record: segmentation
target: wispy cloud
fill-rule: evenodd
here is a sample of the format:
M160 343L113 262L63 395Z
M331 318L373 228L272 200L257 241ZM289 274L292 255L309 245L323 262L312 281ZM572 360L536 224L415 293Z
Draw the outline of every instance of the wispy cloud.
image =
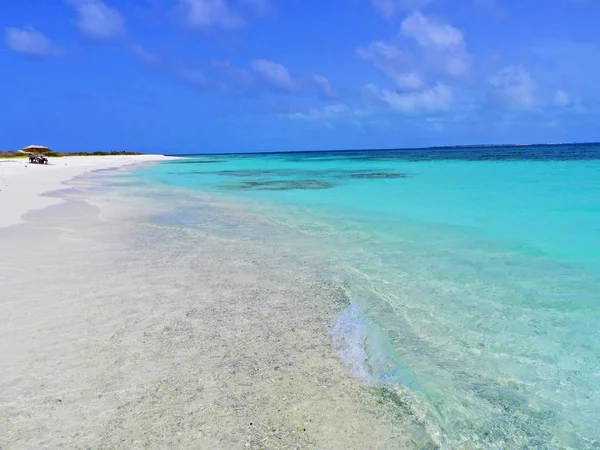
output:
M268 86L286 92L297 92L299 88L298 84L292 77L287 69L281 64L262 59L258 59L253 61L251 65L253 69Z
M372 83L366 85L367 98L403 114L410 115L417 115L450 110L453 104L454 96L449 83L461 79L470 71L470 58L462 32L449 24L430 18L418 11L410 14L402 21L399 35L389 41L377 41L365 46L358 47L356 53L362 59L372 65L393 82L394 89L382 88Z
M256 86L256 82L255 77L249 70L237 68L232 65L230 61L216 61L212 63L212 68L216 71L216 75L222 80L220 83L222 90L229 92L242 92L247 93L255 90Z
M496 105L514 109L527 109L536 106L535 91L537 87L537 83L528 70L521 66L508 66L501 69L488 78L490 100Z
M566 92L562 90L558 90L555 94L553 101L554 105L561 107L564 107L569 106L572 104L572 100L569 94Z
M333 105L328 105L322 108L311 108L304 112L295 112L287 115L287 117L291 118L307 120L326 120L337 119L348 116L353 114L353 110L348 106L344 104L335 104Z
M178 0L176 9L183 22L188 28L201 30L220 29L233 29L240 28L246 25L249 19L255 17L264 15L269 9L269 0Z
M167 56L161 58L138 45L133 45L128 48L138 59L152 66L157 70L189 85L201 88L203 90L213 90L227 95L242 96L256 96L268 91L272 94L293 95L297 97L301 97L325 100L330 100L338 97L338 92L327 77L320 75L313 75L309 77L296 77L282 64L264 59L258 59L251 61L247 67L237 67L229 60L219 60L208 62L172 59Z
M455 47L460 47L464 46L462 34L459 30L449 25L433 21L428 18L419 12L415 12L403 20L401 27L402 33L406 36L414 38L422 47L431 47L443 49Z
M189 83L198 87L207 87L208 81L204 74L200 69L194 68L183 68L179 70L178 75L185 81Z
M317 107L280 114L283 117L290 119L308 121L320 122L328 127L333 127L334 123L342 123L360 127L364 122L365 119L372 115L374 111L367 107L359 107L353 106L343 103L337 103L318 108Z
M402 13L417 11L423 9L435 1L436 0L370 0L377 12L387 19L390 20ZM506 14L504 10L499 6L497 0L472 0L471 2L473 6L481 10L486 11L497 17L504 17ZM570 0L573 1L587 1L585 0ZM470 7L471 5L466 6Z
M413 12L402 21L400 34L389 41L376 41L364 46L359 46L356 51L357 56L373 66L393 82L396 88L406 92L422 92L427 90L426 86L435 84L447 78L455 80L464 78L469 72L471 58L467 50L462 31L448 24L430 18L419 12Z
M327 77L320 75L313 75L313 80L317 85L320 89L324 97L329 99L337 97L338 93L333 87Z
M366 86L366 90L375 98L397 111L406 114L416 114L448 110L452 104L453 98L452 92L449 87L442 83L438 83L433 87L416 92L402 93L385 89L380 89L376 86L372 84Z
M245 22L241 15L225 0L179 0L179 10L183 17L185 23L189 28L204 29L216 28L229 29L238 28L243 26Z
M57 56L63 54L63 50L55 45L43 34L32 27L28 26L23 28L14 28L10 27L5 29L5 42L8 48L14 52L23 54L28 56L42 58L40 57Z
M387 19L391 19L398 14L404 11L410 11L422 8L433 1L431 0L372 0L372 4L381 15Z
M362 59L371 64L394 82L399 89L407 90L420 89L423 85L423 81L419 75L414 71L415 59L412 54L407 51L402 50L399 46L382 41L378 41L365 46L361 46L357 48L357 55Z
M424 87L424 82L420 75L415 72L406 72L398 75L395 79L396 84L400 87L405 90L418 90Z
M431 19L419 12L414 12L403 20L401 27L401 33L406 37L414 39L421 48L425 56L431 64L438 65L447 75L454 76L462 76L468 72L470 63L470 57L467 51L462 32L458 29L448 24Z
M138 44L132 44L129 48L133 55L137 57L140 60L148 64L153 65L159 63L160 60L158 56L148 51L142 46Z
M70 5L74 7L77 13L76 25L82 34L88 38L97 41L110 41L124 36L126 31L125 20L117 10L110 7L100 0L66 0Z

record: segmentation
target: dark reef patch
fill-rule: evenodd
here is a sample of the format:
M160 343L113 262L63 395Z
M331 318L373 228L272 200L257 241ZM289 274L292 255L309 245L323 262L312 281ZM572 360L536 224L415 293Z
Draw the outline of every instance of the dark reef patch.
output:
M306 179L330 179L334 178L339 179L392 179L409 178L413 176L412 174L393 172L364 170L360 171L328 170L305 170L283 169L271 169L259 170L253 169L251 170L232 170L210 171L193 171L192 174L213 175L246 178L285 177L292 177Z
M189 173L199 176L216 176L228 178L230 182L221 186L223 189L232 190L281 191L296 190L316 190L331 189L351 180L386 180L411 178L413 174L382 170L310 170L283 168L267 169L221 170L196 170Z
M254 169L252 170L232 170L210 171L209 172L205 171L192 172L192 173L197 173L223 176L240 177L253 177L276 176L296 176L300 174L304 174L308 172L313 173L317 171L302 171L290 169L271 169L261 170Z
M353 173L349 175L350 178L363 179L391 179L410 178L414 175L410 174L391 172L356 172L358 173Z
M228 159L181 159L179 160L175 160L167 162L170 164L203 164L222 163L227 162L230 160Z
M302 180L259 180L249 181L227 185L223 187L232 190L263 190L276 191L299 190L308 190L331 189L335 187L335 183L320 180L308 179L304 179Z

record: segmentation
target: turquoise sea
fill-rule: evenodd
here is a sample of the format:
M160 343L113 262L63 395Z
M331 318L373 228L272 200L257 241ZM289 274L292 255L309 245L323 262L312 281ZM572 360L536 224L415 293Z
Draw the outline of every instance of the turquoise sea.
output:
M259 223L268 223L270 232L261 236L262 227L250 224L245 232L254 239L279 240L283 252L290 252L323 268L323 275L341 287L349 302L331 325L331 336L348 368L368 386L406 387L437 438L446 448L600 448L600 145L566 145L558 146L482 147L403 150L219 155L195 155L156 165L132 175L136 182L153 187L155 196L166 189L197 200L198 209L161 218L187 227L202 221L202 205L206 198L241 210Z

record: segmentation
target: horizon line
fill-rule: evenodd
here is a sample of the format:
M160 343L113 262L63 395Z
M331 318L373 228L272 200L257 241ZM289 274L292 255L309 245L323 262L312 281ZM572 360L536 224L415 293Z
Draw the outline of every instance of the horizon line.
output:
M230 151L220 152L192 153L163 153L167 156L206 155L208 156L219 155L233 155L280 154L309 153L333 153L373 151L401 151L422 150L445 149L470 148L490 148L513 147L550 147L573 146L596 145L600 145L600 142L572 142L568 143L546 143L524 144L479 144L457 145L428 146L426 147L407 147L385 148L342 149L298 150L257 151L239 152L234 152Z

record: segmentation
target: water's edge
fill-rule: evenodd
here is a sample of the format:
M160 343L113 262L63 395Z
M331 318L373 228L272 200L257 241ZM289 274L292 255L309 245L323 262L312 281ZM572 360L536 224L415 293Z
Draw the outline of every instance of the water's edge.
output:
M330 326L349 301L341 285L327 276L327 271L292 252L281 252L276 242L257 241L253 231L276 231L263 222L254 224L238 211L193 197L192 202L168 190L135 189L120 172L90 174L72 181L59 195L67 202L29 215L26 223L1 236L2 247L11 253L10 263L2 263L2 272L12 282L4 286L12 301L1 305L3 316L11 319L0 331L13 343L18 332L18 348L2 345L0 352L6 364L0 384L2 446L82 446L195 445L232 448L391 448L437 448L423 416L413 412L409 391L399 388L369 386L356 380L342 363L330 335ZM21 267L45 267L36 274L36 284L45 288L32 290ZM25 242L37 251L24 251Z

